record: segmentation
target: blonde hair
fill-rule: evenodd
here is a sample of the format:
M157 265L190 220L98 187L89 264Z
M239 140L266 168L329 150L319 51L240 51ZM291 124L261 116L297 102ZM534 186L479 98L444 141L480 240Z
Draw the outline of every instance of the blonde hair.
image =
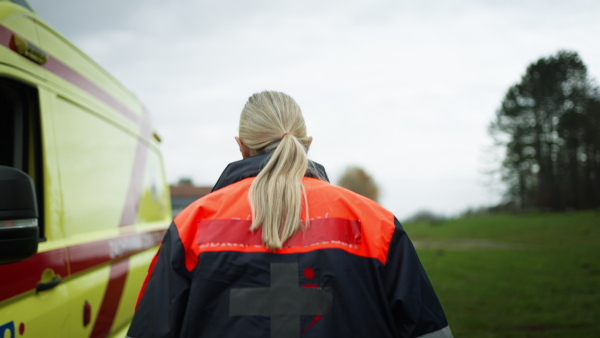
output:
M283 93L270 91L266 91L252 95L249 99L242 110L239 128L239 139L250 149L250 156L268 152L272 153L268 161L253 182L250 188L249 195L253 221L249 230L254 231L262 227L262 242L268 249L273 250L281 248L283 244L301 228L301 216L303 200L306 214L305 221L308 222L308 207L306 201L306 195L302 181L308 167L307 152L310 140L307 135L305 123L299 106L291 97Z

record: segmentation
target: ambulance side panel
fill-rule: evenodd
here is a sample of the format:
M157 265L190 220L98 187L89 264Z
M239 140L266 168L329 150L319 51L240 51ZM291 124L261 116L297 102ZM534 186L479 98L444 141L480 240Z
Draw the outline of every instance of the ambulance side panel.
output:
M34 109L27 113L37 115L38 128L25 128L39 139L39 149L25 149L26 157L30 158L25 171L39 184L38 199L42 207L40 228L41 235L38 254L24 261L0 266L2 285L0 292L0 336L38 336L103 337L123 332L130 322L140 288L150 262L171 219L171 211L162 158L149 116L134 96L91 60L32 13L15 5L0 2L0 80L7 84L20 83ZM12 43L16 34L37 47L49 57L42 66L18 54ZM36 291L36 285L59 281L44 291Z
M43 275L44 270L65 276L68 275L68 261L61 228L54 225L59 224L59 214L51 211L60 210L60 199L50 198L60 190L56 181L51 178L56 172L46 167L45 156L53 144L47 140L52 137L51 133L41 131L43 123L39 110L37 87L45 82L45 77L39 70L39 66L12 51L8 48L14 31L18 31L21 36L33 43L39 43L35 23L30 19L28 11L18 6L8 5L8 11L0 11L0 102L2 106L0 118L4 127L13 134L6 136L6 130L3 130L1 160L0 164L13 166L28 173L33 179L38 191L39 204L51 212L40 210L42 234L45 240L39 243L38 252L35 256L22 262L0 266L0 336L5 337L23 337L61 336L69 332L68 324L69 314L65 309L69 294L67 284L59 284L49 292L35 293L36 285L44 280ZM31 142L34 132L40 138L37 145ZM32 124L37 124L37 131L33 130Z

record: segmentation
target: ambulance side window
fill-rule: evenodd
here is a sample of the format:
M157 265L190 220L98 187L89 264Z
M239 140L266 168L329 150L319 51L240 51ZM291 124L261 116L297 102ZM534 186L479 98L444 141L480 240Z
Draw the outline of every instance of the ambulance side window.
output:
M35 87L15 79L0 77L0 165L13 167L21 170L28 174L33 180L35 185L39 216L38 221L40 240L44 240L43 171L43 163L42 158L40 116L38 93Z

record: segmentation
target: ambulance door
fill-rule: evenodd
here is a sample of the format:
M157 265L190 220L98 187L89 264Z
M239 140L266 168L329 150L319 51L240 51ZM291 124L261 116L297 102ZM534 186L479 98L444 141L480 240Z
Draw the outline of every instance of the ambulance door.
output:
M72 325L74 336L107 337L115 328L115 318L123 297L130 264L129 259L119 251L129 245L129 241L137 239L129 230L119 227L131 178L137 139L112 121L101 105L79 96L58 93L53 96L54 117L61 190L64 207L64 226L69 255L71 279L67 282L70 294L69 307L73 314Z
M67 255L56 211L60 209L60 198L56 198L58 193L53 169L48 164L47 160L53 158L52 133L46 127L44 116L44 107L40 106L39 91L33 83L43 83L31 72L21 72L13 67L0 63L0 165L14 167L28 174L33 180L37 196L38 210L39 242L37 254L19 262L0 265L0 337L66 337L65 333L69 331L68 322L69 314L66 310L67 299L69 295L65 281L69 277Z

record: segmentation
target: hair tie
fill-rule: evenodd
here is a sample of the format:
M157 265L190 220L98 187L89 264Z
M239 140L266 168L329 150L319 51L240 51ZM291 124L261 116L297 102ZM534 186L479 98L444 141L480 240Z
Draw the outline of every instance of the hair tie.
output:
M290 134L287 132L283 134L281 138L282 140L286 135Z

